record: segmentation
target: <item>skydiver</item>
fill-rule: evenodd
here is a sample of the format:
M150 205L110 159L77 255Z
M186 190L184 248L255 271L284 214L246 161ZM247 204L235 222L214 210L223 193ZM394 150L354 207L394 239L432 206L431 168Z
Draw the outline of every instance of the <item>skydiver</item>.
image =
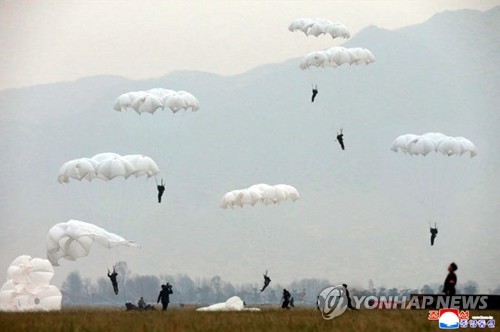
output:
M160 185L157 184L158 196L158 203L161 203L161 199L163 194L165 190L165 188L164 183L162 178L161 181Z
M285 289L283 289L282 304L282 308L285 309L290 309L289 304L290 304L291 294Z
M347 299L347 307L352 310L356 310L356 309L352 304L351 298L349 292L349 290L347 288L347 284L342 284L343 288L344 287Z
M264 285L262 289L259 291L262 292L267 288L271 281L271 280L268 276L267 274L268 272L266 269L266 273L263 275L264 279Z
M345 148L343 140L343 130L341 127L340 132L341 133L337 133L337 137L336 135L337 140L339 143L343 151L344 149L345 151Z
M314 88L313 86L312 93L312 97L311 102L313 103L315 100L315 98L318 93L317 84Z
M434 228L430 227L431 239L430 237L431 246L435 245L434 244L434 241L438 233L438 229L436 223Z
M451 296L455 295L456 291L455 288L457 281L457 277L455 273L455 272L458 268L456 264L453 262L449 265L448 270L449 273L444 282L443 292L447 295Z
M113 271L111 274L108 268L108 272L107 275L110 279L115 293L117 296L118 292L117 275L118 275L116 271L115 270L115 266L113 266Z

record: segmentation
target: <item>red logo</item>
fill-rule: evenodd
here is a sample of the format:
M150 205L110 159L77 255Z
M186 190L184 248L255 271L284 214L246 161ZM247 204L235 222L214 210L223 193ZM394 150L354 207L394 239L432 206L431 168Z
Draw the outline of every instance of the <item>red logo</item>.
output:
M456 309L443 309L439 310L429 310L428 315L428 320L438 320L440 316L444 313L448 311L451 311L459 314L457 314L460 320L468 320L469 318L469 310L463 311L464 310L457 312Z
M464 320L468 320L469 318L469 312L468 310L466 311L460 311L458 317L459 315L459 319Z
M428 320L439 320L439 311L435 310L431 310L429 311Z
M444 309L439 309L439 317L444 316L442 315L448 312L449 312L457 316L457 318L459 314L459 310L455 308L442 308Z

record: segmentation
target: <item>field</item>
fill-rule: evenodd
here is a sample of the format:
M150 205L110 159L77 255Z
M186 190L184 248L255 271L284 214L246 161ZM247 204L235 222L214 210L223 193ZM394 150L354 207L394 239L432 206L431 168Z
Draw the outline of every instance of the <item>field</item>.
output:
M166 313L159 312L129 312L113 309L72 309L59 312L43 313L0 313L0 331L141 331L435 331L439 330L437 322L427 320L427 311L407 310L370 310L348 311L340 317L327 321L322 318L319 312L313 309L299 309L287 311L272 309L266 309L261 312L234 312L204 313L196 312L192 309L176 309L170 310ZM499 311L481 311L476 314L498 316Z

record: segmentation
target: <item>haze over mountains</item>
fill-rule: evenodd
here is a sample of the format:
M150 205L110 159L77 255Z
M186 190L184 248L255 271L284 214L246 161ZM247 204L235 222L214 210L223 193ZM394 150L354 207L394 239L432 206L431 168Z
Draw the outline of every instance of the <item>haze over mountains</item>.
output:
M302 72L298 67L298 59L261 66L240 75L226 77L200 72L174 72L155 79L135 81L109 75L0 92L0 151L3 161L0 165L0 251L0 271L4 271L12 259L21 254L45 257L45 233L54 224L72 219L89 221L143 244L141 250L109 253L96 247L90 257L56 267L56 282L62 281L68 272L77 269L86 277L102 276L115 259L125 259L134 271L202 276L218 275L237 283L260 278L266 268L282 283L311 276L366 286L370 277L378 284L410 287L443 280L450 261L457 261L459 280L475 279L484 290L498 286L500 191L500 122L499 101L500 6L483 13L471 10L441 13L422 24L391 31L369 26L343 45L369 48L378 60L369 66L344 67L320 72ZM429 183L448 176L447 187L439 189L449 198L439 215L439 234L434 248L429 246L428 223L435 221L416 194L421 180L411 170L411 161L388 150L394 138L403 133L421 133L437 130L451 136L464 136L477 144L479 155L456 168L454 162ZM123 154L143 153L157 161L167 185L165 203L157 204L154 180L131 179L127 181L57 184L57 169L67 160L111 151ZM114 99L123 92L158 87L189 91L199 99L202 108L197 113L159 111L152 116L113 111ZM286 183L297 187L302 198L294 203L287 202L279 206L223 210L217 206L223 193L257 183ZM339 126L344 128L346 151L341 151L334 139ZM320 92L314 104L309 103L312 82L317 83ZM325 48L333 45L325 38Z

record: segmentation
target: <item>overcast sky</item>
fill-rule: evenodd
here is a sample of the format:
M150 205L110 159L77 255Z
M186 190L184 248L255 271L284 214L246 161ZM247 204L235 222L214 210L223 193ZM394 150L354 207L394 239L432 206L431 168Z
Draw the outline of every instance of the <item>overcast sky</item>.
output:
M344 23L353 34L370 25L391 29L422 22L439 12L466 8L486 10L500 4L500 1L483 0L479 1L456 0L394 1L167 1L72 1L0 0L0 89L20 87L51 82L72 80L82 77L106 74L118 75L135 79L161 76L173 70L186 69L198 70L227 75L243 72L258 65L285 60L335 43L325 37L317 39L305 37L299 33L291 33L287 29L290 20L299 17L323 17Z

